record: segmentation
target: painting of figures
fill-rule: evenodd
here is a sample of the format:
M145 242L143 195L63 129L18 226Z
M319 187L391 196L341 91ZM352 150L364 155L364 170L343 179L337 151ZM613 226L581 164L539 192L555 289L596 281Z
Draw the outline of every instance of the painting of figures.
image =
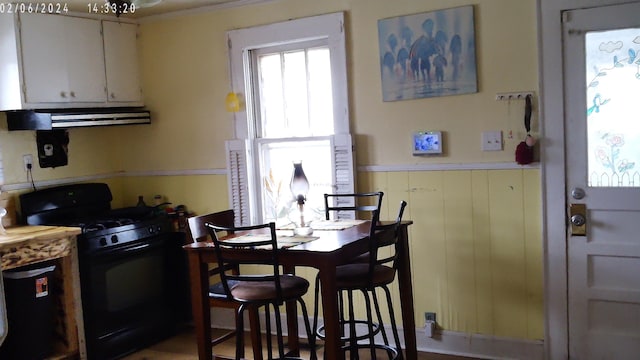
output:
M464 94L477 92L476 60L473 5L455 8L378 20L379 46L383 101L392 101Z

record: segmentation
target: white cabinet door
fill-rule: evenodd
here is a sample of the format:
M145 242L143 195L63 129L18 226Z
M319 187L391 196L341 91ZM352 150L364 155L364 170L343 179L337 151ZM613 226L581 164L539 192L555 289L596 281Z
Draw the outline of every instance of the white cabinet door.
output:
M20 20L20 33L25 102L34 103L68 101L68 85L66 55L64 51L66 40L63 36L52 36L52 34L63 34L65 27L62 17L56 16L44 16L23 14Z
M137 25L128 23L103 21L103 27L105 60L107 80L108 102L142 102L142 97L138 67L138 61L136 39Z
M105 102L105 84L104 57L100 23L98 20L53 15L31 14L22 14L20 18L20 33L25 101L29 103Z
M65 31L67 62L67 71L69 82L70 102L104 102L106 94L105 91L106 84L104 66L104 52L102 39L100 22L92 19L76 18L69 17L66 23Z

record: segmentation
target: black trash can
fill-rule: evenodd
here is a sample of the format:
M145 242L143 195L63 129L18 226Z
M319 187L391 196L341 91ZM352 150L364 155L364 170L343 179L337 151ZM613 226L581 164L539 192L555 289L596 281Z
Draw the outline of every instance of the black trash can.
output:
M52 290L52 276L55 266L48 263L41 263L36 266L24 267L14 270L3 271L3 275L8 323L8 332L4 342L0 348L0 359L33 360L45 358L51 354L54 328L54 300Z

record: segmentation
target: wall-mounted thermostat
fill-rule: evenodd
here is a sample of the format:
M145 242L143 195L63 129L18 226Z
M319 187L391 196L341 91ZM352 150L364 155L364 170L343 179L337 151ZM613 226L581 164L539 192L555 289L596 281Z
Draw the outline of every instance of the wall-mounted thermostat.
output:
M419 131L413 133L413 155L436 154L442 154L442 135L440 131Z

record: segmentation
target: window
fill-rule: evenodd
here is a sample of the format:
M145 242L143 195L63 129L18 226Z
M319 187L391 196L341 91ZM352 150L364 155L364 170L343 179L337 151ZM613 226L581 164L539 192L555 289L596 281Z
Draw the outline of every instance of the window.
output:
M342 12L228 32L233 87L234 91L245 94L246 109L236 114L236 139L226 143L230 197L238 222L244 224L271 221L287 223L291 211L295 208L289 186L294 161L302 161L303 167L311 186L307 197L306 208L319 216L324 207L322 194L328 192L354 192L354 179L352 145L349 130L345 48Z

